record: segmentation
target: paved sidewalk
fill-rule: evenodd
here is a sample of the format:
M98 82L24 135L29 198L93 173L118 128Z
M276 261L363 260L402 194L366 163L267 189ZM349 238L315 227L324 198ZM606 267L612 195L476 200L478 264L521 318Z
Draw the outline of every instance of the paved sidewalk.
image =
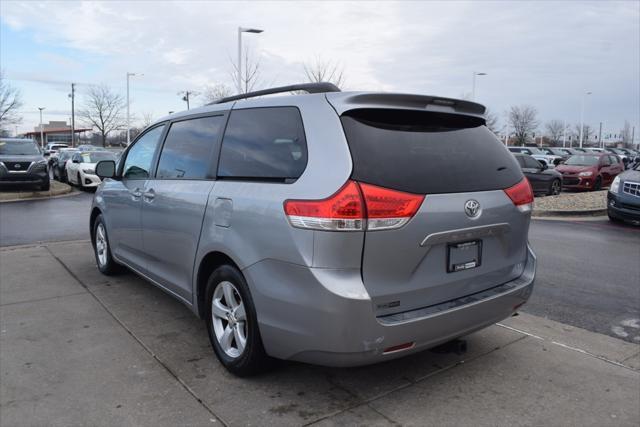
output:
M524 314L467 337L469 351L464 356L427 352L387 363L355 369L333 369L286 362L271 373L252 379L238 379L226 373L212 354L204 325L186 308L150 284L129 273L110 279L98 273L87 241L0 249L0 426L47 425L145 425L154 426L195 425L458 425L550 425L637 426L640 422L640 346L544 319Z

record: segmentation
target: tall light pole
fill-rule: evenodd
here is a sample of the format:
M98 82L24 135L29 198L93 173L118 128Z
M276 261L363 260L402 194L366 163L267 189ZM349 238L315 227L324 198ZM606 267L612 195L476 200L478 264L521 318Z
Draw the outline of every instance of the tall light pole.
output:
M582 97L581 108L581 114L580 131L579 142L579 146L581 149L583 145L584 123L584 118L585 102L586 96L591 94L593 93L589 91L584 93L583 93Z
M41 144L41 148L44 148L43 128L42 115L42 111L46 108L44 107L38 107L40 114L40 128Z
M488 73L480 72L475 72L474 70L473 74L472 83L472 93L471 100L473 101L475 100L476 82L476 76L486 76L487 74Z
M238 74L237 79L238 89L238 93L241 94L242 92L242 32L258 34L263 32L264 30L254 28L250 28L238 27L238 68L237 70Z
M131 76L143 76L143 74L139 74L127 72L126 75L126 97L127 113L126 117L127 137L127 146L130 145L130 112L129 81Z

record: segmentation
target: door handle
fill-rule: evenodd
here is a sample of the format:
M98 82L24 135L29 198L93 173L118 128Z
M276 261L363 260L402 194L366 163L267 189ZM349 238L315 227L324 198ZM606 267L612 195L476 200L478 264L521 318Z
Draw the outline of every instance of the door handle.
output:
M142 195L142 191L138 188L136 188L130 193L133 200L138 200Z
M152 202L155 197L155 191L152 189L150 189L143 194L143 200L147 201L148 202Z

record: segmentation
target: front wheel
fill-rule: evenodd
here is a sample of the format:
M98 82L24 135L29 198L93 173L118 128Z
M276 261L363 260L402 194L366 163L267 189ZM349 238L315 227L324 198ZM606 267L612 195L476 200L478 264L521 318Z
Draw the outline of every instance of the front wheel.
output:
M77 178L77 184L80 190L84 190L84 186L81 180L81 176L79 172L78 171Z
M550 195L559 195L561 191L561 185L560 180L556 179L554 180L553 180L550 186L547 194Z
M238 376L249 376L265 370L270 366L270 359L266 354L261 339L254 304L247 283L239 270L229 265L223 265L215 270L211 275L208 281L206 291L206 321L209 337L216 356L227 370Z

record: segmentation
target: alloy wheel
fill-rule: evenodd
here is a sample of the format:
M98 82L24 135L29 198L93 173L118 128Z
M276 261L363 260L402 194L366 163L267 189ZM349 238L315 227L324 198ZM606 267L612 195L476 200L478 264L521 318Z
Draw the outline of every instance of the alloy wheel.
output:
M102 268L106 265L107 261L108 244L104 227L102 223L99 223L96 228L95 244L95 248L97 256L98 262Z
M244 303L240 294L235 286L230 281L222 281L216 287L213 293L211 304L212 323L217 342L226 355L232 358L239 358L243 353L247 344L248 320L246 315Z
M561 190L559 180L558 182L557 180L552 182L551 193L552 195L556 195L560 194Z

